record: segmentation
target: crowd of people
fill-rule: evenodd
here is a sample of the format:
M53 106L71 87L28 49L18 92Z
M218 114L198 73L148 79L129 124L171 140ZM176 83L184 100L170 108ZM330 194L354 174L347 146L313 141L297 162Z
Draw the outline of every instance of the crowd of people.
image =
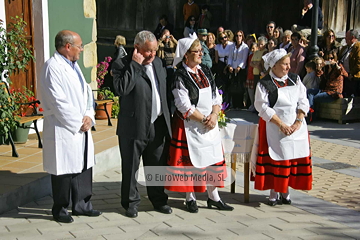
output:
M173 35L173 27L168 21L167 16L163 15L154 33L144 30L135 35L134 51L127 53L124 48L126 41L120 34L115 40L116 54L111 67L115 92L120 98L120 111L118 117L117 133L121 158L122 177L121 186L121 203L127 217L137 218L141 198L137 188L136 173L142 160L145 167L154 167L168 166L175 175L189 176L219 174L226 176L226 166L219 132L218 117L224 101L234 110L245 108L260 115L258 151L252 165L252 178L255 182L255 189L270 190L268 205L291 204L289 188L310 190L312 183L312 168L307 123L312 120L308 116L316 117L316 103L333 101L344 96L360 96L360 45L358 32L352 29L346 32L346 46L341 47L331 29L324 32L322 40L319 44L319 57L308 59L306 52L308 42L303 30L307 31L308 21L302 21L306 26L297 25L285 30L273 21L267 22L265 34L246 34L241 30L233 31L218 26L216 34L209 32L211 17L210 8L205 5L200 9L193 0L189 0L184 6L184 37L178 40ZM95 124L92 93L76 62L84 49L80 35L67 29L58 33L55 40L56 51L53 57L45 63L40 80L39 91L44 110L44 169L51 174L54 202L52 213L55 221L69 223L74 221L67 209L72 201L72 215L101 216L101 211L94 210L90 200L92 193L92 167L94 163L94 149L90 128ZM214 184L205 180L179 182L174 179L155 185L147 185L148 198L156 211L171 215L172 209L167 203L168 197L164 189L186 193L185 206L190 213L198 213L195 192L208 192L207 207L227 211L234 210L219 197L218 187L224 187L224 177ZM312 11L311 0L304 0L303 17ZM220 97L219 88L224 92Z

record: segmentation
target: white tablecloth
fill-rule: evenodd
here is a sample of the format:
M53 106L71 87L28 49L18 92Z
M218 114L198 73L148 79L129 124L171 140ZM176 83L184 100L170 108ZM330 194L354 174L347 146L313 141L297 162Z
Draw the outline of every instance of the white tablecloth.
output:
M226 127L220 128L220 131L222 139L222 143L224 148L225 156L227 160L234 159L234 156L236 156L236 162L244 163L245 162L249 162L250 157L255 137L257 134L258 125L251 122L248 122L242 119L238 118L233 118L227 125Z

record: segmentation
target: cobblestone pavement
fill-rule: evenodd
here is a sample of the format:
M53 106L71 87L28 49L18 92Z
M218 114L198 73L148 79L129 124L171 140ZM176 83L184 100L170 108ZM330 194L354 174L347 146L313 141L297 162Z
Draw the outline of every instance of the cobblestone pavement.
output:
M171 192L169 196L169 204L173 209L173 213L168 215L155 212L146 196L145 187L139 186L142 198L138 218L130 219L124 216L124 211L120 205L120 176L119 169L113 169L95 177L93 203L95 208L104 212L100 217L74 216L74 223L68 224L63 224L52 221L51 210L52 200L50 196L40 199L0 216L0 239L47 239L132 239L261 239L358 239L360 235L360 230L338 222L330 220L326 217L311 213L295 205L280 205L272 207L266 205L266 196L252 191L250 198L251 202L247 204L243 203L242 187L238 185L236 194L230 194L228 188L222 189L220 193L223 200L235 207L235 211L227 212L206 208L206 194L197 194L200 213L194 214L185 211L184 200L184 194ZM305 198L296 197L298 201ZM320 202L320 206L325 202ZM342 209L337 207L337 211Z

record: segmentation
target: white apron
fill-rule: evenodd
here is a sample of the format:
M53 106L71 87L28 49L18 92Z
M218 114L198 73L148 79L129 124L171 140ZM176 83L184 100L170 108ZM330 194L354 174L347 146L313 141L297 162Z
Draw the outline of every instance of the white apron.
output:
M299 158L307 157L310 155L308 135L307 126L305 121L303 119L300 129L296 131L289 136L280 131L278 126L270 121L266 123L266 128L267 140L269 148L269 154L272 159L277 161L284 160L289 160ZM289 86L281 88L278 88L278 99L273 108L278 116L283 122L289 126L295 122L297 115L297 104L299 97L299 87L296 83L292 86Z
M209 166L219 162L223 160L223 157L220 133L217 122L215 128L211 130L206 129L204 125L200 122L189 119L190 121L184 120L185 131L187 139L189 154L193 166L197 168L201 168ZM212 109L212 95L211 86L207 87L208 88L199 89L199 95L198 104L196 108L203 114L207 116L211 113Z

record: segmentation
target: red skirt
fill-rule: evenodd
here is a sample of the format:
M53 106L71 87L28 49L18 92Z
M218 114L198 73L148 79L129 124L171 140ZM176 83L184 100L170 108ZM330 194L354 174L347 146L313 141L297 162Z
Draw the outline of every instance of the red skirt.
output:
M256 177L251 179L255 181L255 189L262 190L273 189L277 192L286 193L288 187L292 187L293 189L304 190L312 190L312 171L311 154L307 157L288 160L276 161L269 156L267 139L266 132L266 122L260 118L259 123L259 139L258 154L256 166Z
M211 184L217 187L224 187L223 181L227 176L225 158L220 162L206 168L195 168L191 162L187 142L184 124L184 120L178 116L179 112L175 112L172 121L172 131L173 135L170 143L169 154L167 162L168 166L168 174L176 175L173 177L167 177L166 180L165 188L171 191L182 192L206 192L206 185ZM184 176L188 176L187 177L184 182ZM191 176L198 176L194 178ZM200 176L207 176L205 177L198 177ZM176 178L180 176L180 179Z

